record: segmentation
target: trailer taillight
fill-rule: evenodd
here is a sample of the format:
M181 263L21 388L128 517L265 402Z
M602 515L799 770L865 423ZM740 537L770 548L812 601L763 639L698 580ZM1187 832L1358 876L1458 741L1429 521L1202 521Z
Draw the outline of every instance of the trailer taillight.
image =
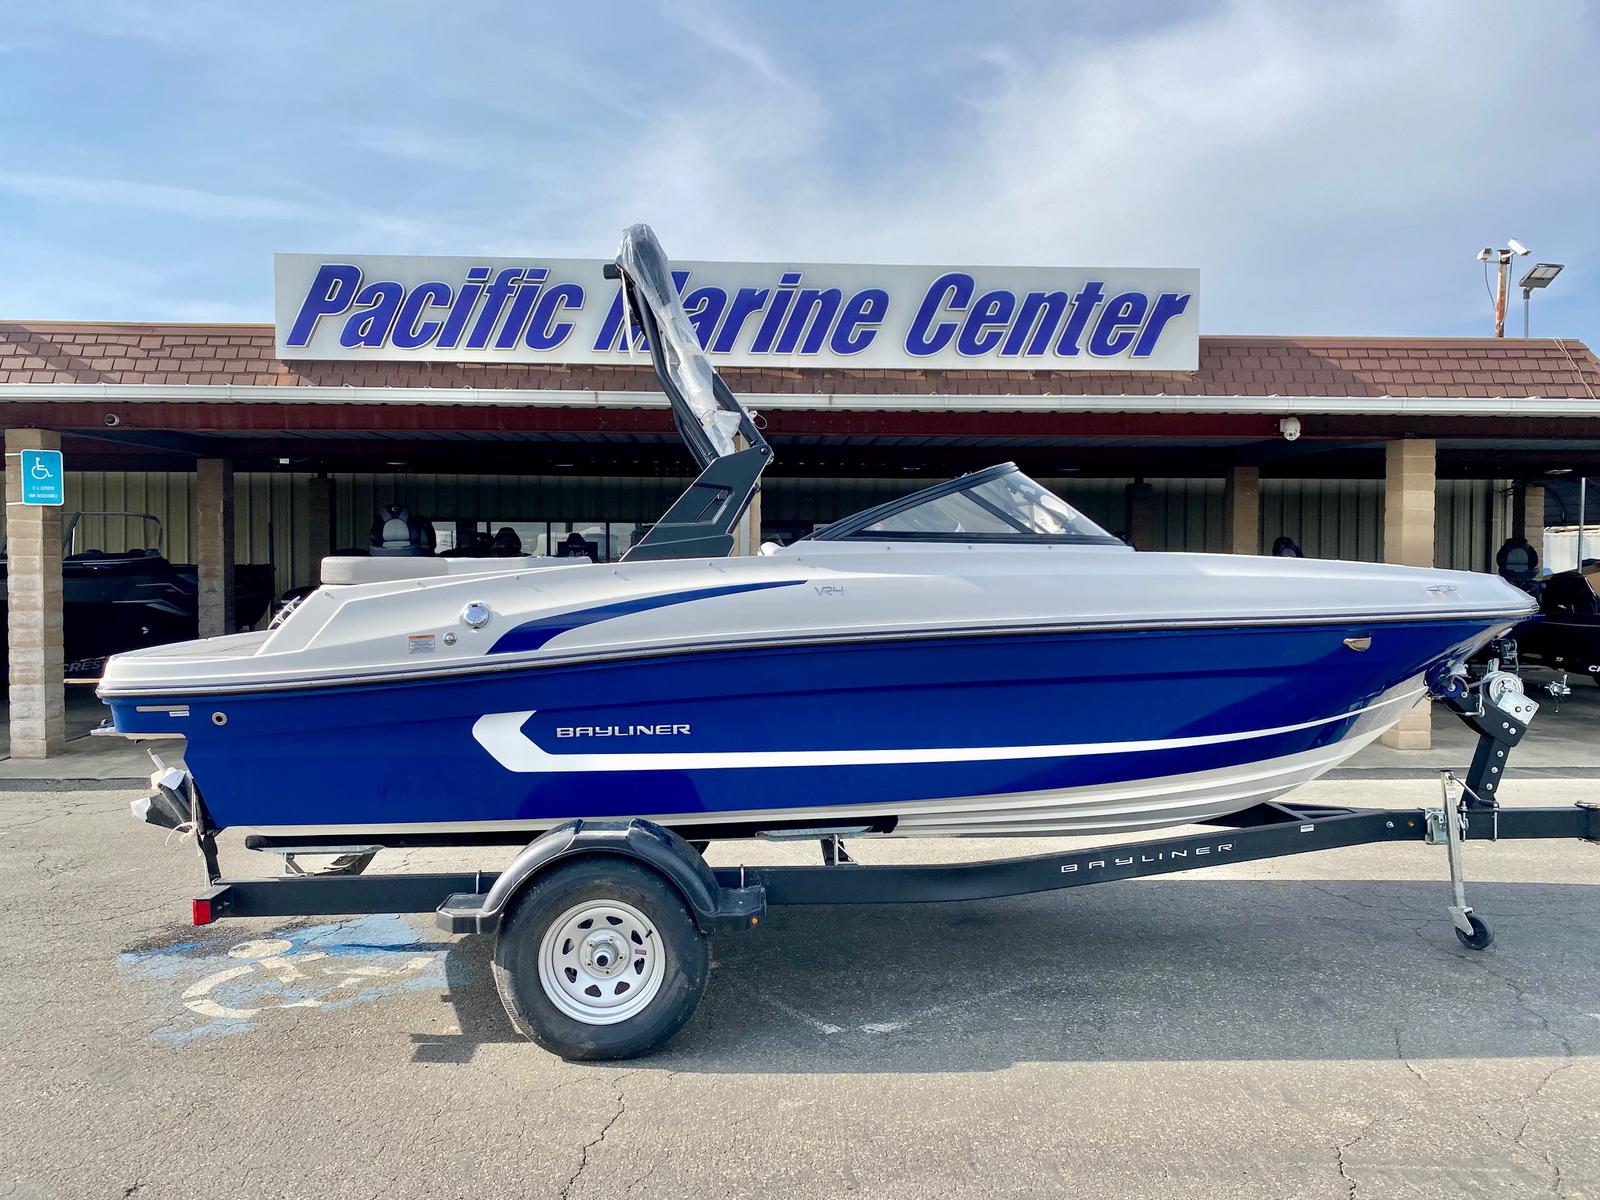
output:
M192 923L196 926L208 925L213 922L214 918L211 899L207 898L197 898L192 901Z

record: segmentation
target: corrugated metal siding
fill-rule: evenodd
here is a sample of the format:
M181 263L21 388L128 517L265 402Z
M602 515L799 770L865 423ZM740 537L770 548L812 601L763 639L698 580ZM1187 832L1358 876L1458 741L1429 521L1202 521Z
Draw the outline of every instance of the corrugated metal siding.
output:
M382 504L401 504L432 521L654 521L689 484L688 478L493 475L465 476L409 473L392 475L367 474L335 475L334 524L336 546L365 545L374 515Z
M1276 537L1291 537L1308 557L1375 562L1382 560L1381 534L1384 488L1382 480L1322 480L1266 479L1261 482L1262 552L1269 551Z
M633 522L655 520L690 482L686 477L488 476L355 474L335 476L334 535L336 547L364 546L373 515L381 503L402 503L433 520ZM1282 533L1294 538L1309 556L1381 561L1383 485L1379 480L1348 481L1267 479L1262 482L1262 548ZM313 582L316 571L306 539L308 473L242 473L236 477L235 518L239 561L273 562L279 591ZM166 555L174 562L194 561L193 475L180 472L68 472L66 511L114 510L152 513L164 523ZM1473 570L1492 569L1493 554L1510 529L1509 488L1503 481L1442 480L1437 487L1436 540L1438 565ZM775 478L766 483L762 516L769 529L805 530L926 486L927 479ZM1224 485L1221 479L1153 479L1155 550L1218 551L1224 544ZM1127 479L1041 478L1093 521L1112 531L1125 529ZM85 518L80 544L115 550L148 543L143 523L115 518Z
M1225 483L1221 479L1188 478L1155 481L1154 548L1167 551L1221 552L1225 547L1224 502Z
M163 552L170 561L185 562L193 560L193 475L185 472L67 472L64 511L68 513L101 511L147 513L159 518L163 527ZM84 517L78 525L78 546L118 550L152 545L155 539L146 522L117 517Z
M314 582L318 574L308 542L307 518L309 474L249 473L235 476L235 557L242 562L270 562L273 567L278 592Z
M236 476L235 495L236 556L240 562L273 562L280 591L311 581L314 574L304 526L308 474L247 473ZM145 512L158 518L163 526L162 551L171 562L192 563L197 555L194 522L194 475L186 472L67 472L64 512ZM79 523L77 545L115 551L147 546L155 540L148 523L127 517L84 517Z
M1380 480L1353 481L1269 479L1262 482L1263 549L1269 549L1275 538L1284 534L1294 539L1308 556L1375 562L1383 560L1384 483ZM1502 494L1508 485L1501 481L1469 480L1439 480L1436 489L1435 526L1435 561L1441 568L1484 571L1492 569L1493 557L1508 530L1508 502Z
M1109 531L1120 531L1126 527L1126 488L1131 479L1084 479L1073 477L1040 479L1042 484L1061 496L1092 521Z
M1437 483L1436 504L1436 561L1439 566L1463 570L1490 571L1495 570L1494 557L1511 529L1511 486L1510 481L1442 480Z

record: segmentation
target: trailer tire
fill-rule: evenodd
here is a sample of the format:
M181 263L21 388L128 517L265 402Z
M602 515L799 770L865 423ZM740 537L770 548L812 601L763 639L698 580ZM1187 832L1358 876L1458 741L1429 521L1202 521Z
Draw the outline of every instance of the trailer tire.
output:
M567 1061L586 1061L627 1058L650 1052L670 1039L692 1016L706 988L710 964L709 940L695 923L680 894L658 871L617 855L597 854L556 866L534 880L516 899L499 929L494 951L493 974L505 1009L516 1030Z

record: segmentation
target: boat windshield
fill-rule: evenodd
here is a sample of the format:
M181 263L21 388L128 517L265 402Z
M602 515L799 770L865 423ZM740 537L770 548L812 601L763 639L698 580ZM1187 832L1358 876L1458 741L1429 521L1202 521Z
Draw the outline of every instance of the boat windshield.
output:
M816 539L1013 542L1036 541L1121 545L1118 540L1050 491L1007 463L929 488L842 520L812 535Z

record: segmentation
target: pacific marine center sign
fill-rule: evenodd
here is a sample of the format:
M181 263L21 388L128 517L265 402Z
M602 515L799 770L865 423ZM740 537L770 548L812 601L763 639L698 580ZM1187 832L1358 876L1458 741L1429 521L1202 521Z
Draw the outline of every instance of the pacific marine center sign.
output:
M675 282L700 340L718 365L876 369L959 369L1192 371L1198 368L1198 270L895 266L687 262L674 264ZM275 265L276 346L279 359L598 364L629 360L619 281L603 279L601 260L516 259L278 254Z

